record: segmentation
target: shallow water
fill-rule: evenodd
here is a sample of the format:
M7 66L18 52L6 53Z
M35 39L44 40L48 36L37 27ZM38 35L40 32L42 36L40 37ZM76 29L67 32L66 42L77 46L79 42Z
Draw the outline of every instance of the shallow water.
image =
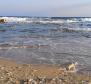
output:
M90 20L91 18L28 18L27 16L27 20L23 19L19 20L17 20L21 18L17 17L14 17L12 18L16 20L8 20L11 17L8 17L7 21L7 23L0 24L0 56L3 57L12 59L17 61L18 62L28 63L37 64L59 64L57 65L63 64L69 62L77 62L84 67L84 64L88 69L91 65L91 26L91 22ZM18 19L15 19L16 18Z

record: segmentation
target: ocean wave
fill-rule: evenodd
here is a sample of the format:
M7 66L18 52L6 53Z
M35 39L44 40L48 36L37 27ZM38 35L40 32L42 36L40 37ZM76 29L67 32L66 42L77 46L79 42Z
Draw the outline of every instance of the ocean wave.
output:
M76 17L70 18L66 18L65 16L65 19L61 17L56 19L55 18L45 17L0 17L0 19L4 19L6 23L7 22L14 22L18 23L16 22L23 23L39 23L46 24L50 23L55 24L67 23L71 23L82 22L91 22L91 18L74 18Z
M26 20L27 18L14 17L0 17L0 19L4 19L6 23L7 22L26 22Z
M91 28L60 28L59 30L63 32L91 32Z
M84 22L91 22L91 18L82 18L80 19Z
M44 44L25 44L21 45L19 44L15 44L8 42L10 43L0 43L0 50L5 49L10 49L8 50L13 49L18 49L25 48L23 49L36 48L46 48L50 45Z
M61 20L52 20L49 18L34 18L30 17L32 18L24 17L0 17L0 19L4 19L6 23L7 22L14 22L18 23L16 22L23 23L41 23L45 24L50 23L63 23L63 21Z

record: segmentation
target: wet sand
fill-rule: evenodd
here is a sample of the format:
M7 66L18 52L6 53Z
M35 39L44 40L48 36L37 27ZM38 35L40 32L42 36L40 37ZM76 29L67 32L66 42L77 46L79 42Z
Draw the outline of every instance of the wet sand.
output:
M61 67L56 65L38 65L24 64L20 64L15 62L15 61L7 59L1 58L0 59L0 84L91 84L91 76L87 74L78 73L74 72L71 72L64 70L65 69Z

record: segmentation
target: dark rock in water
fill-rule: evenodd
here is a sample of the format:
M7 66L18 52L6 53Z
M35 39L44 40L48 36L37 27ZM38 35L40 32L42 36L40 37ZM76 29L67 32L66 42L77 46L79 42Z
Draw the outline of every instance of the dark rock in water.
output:
M4 19L0 19L0 23L5 23L5 20Z

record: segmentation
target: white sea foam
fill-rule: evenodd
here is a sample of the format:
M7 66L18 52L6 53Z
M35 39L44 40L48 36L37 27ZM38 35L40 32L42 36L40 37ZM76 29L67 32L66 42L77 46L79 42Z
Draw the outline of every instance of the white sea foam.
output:
M85 32L91 32L91 28L62 28L61 30L65 32L69 32L78 31L85 31L83 32L87 31Z
M33 17L0 17L0 19L4 19L6 23L7 22L14 22L18 23L16 22L24 23L22 22L27 23L38 23L49 24L47 23L58 24L65 23L66 21L66 23L79 22L91 22L91 18L73 18L69 19L71 18L67 19L53 19L46 17L48 18L43 18L39 17L41 18Z
M76 22L91 22L91 18L77 18L79 19L75 18L71 18L73 19L67 19L68 24L69 23Z
M0 19L4 19L6 23L7 22L26 22L27 18L23 18L15 17L0 17Z
M81 20L84 22L91 22L91 18L82 18Z
M69 20L68 18L67 22L70 23L74 22L78 22L78 20Z
M49 18L29 18L25 17L27 18L23 17L0 17L0 19L4 19L6 23L7 22L14 22L18 23L16 22L24 23L22 22L27 23L44 23L42 24L52 23L59 24L65 22L62 20L52 20Z

